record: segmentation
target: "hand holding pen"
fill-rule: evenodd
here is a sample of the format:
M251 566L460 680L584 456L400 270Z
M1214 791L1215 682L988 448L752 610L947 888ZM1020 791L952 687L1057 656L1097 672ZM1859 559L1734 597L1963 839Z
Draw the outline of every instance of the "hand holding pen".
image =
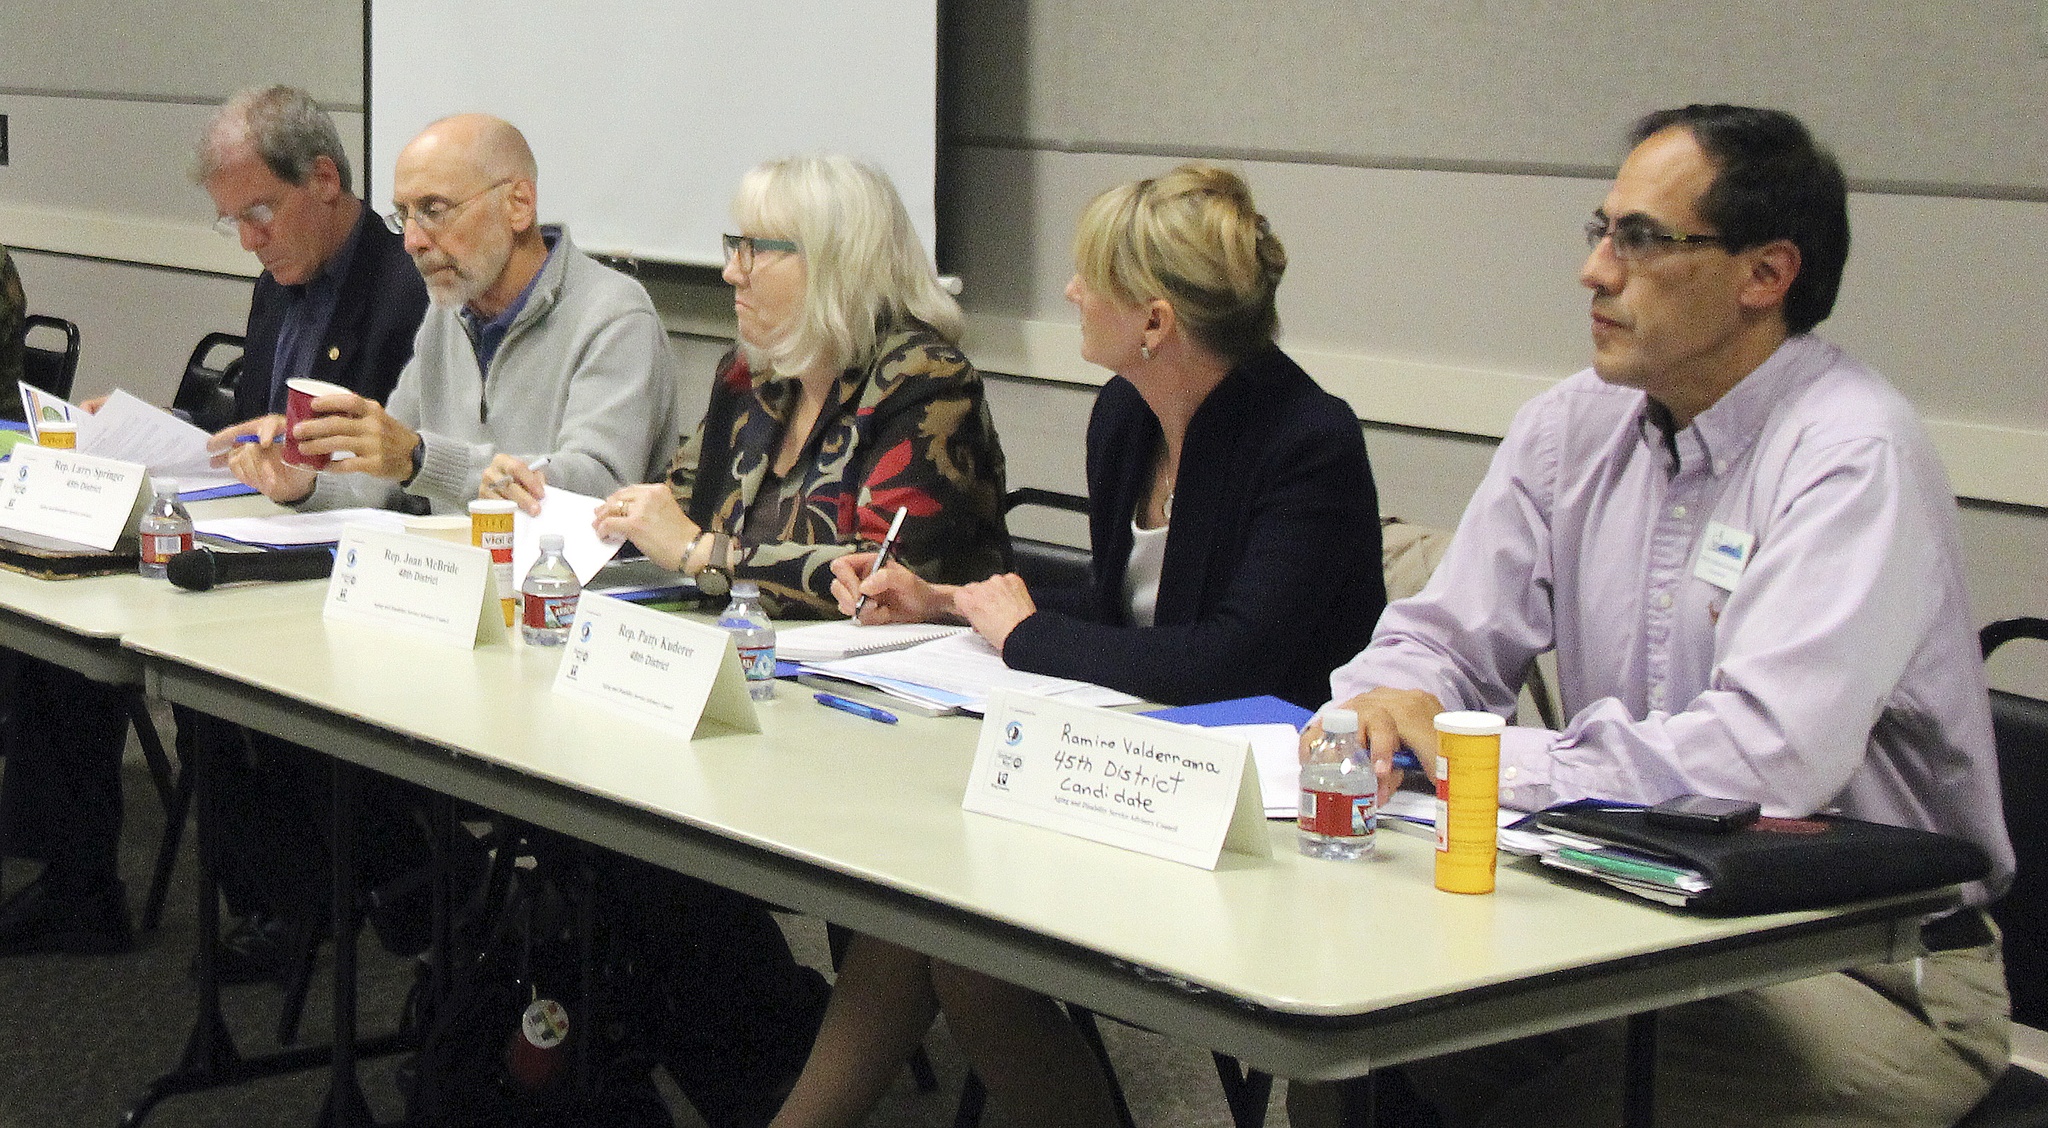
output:
M479 485L478 496L484 499L500 498L513 501L530 515L539 516L541 500L545 493L545 480L541 473L550 461L550 456L543 456L528 464L516 456L501 453L495 456L483 474Z
M870 575L886 569L896 545L907 514L907 507L898 507L875 559ZM869 597L863 592L855 600L852 615L857 619L864 608Z

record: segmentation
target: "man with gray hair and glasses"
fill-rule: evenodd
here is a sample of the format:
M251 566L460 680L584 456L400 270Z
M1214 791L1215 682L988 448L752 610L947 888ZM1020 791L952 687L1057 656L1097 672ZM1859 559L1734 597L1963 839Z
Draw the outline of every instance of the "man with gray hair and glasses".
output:
M425 287L401 244L353 192L350 164L334 122L306 91L282 85L239 91L209 120L196 148L193 176L215 205L217 228L256 255L264 269L254 286L235 408L240 419L282 410L285 380L310 375L380 400L389 394L408 358L427 303ZM0 906L0 955L35 951L114 952L130 944L129 917L116 863L121 814L120 759L128 723L123 691L51 664L24 658L15 698L22 732L0 782L0 820L8 852L45 860L41 875ZM239 785L231 774L213 791L238 814L205 820L209 828L230 826L259 847L218 851L230 909L243 918L230 933L226 974L234 980L276 973L288 926L280 914L295 882L275 858L318 854L289 844L318 830L296 808L255 798L281 789ZM234 725L179 709L201 752L247 752L219 757L223 770L275 774L288 759L261 754Z
M313 401L316 417L299 424L294 438L309 456L346 454L321 474L284 462L276 438L283 421L271 417L220 432L212 440L239 478L281 503L323 508L365 505L458 512L481 492L535 507L546 483L597 497L660 475L679 435L674 413L680 372L658 315L642 286L577 250L563 229L538 222L536 160L518 129L488 114L464 114L434 122L400 152L396 161L390 230L401 234L433 302L387 409L366 395L331 395ZM545 481L530 465L547 456ZM236 443L245 434L264 441Z
M303 89L275 86L238 92L215 117L199 145L193 173L216 207L218 228L257 256L264 268L254 290L241 378L236 390L237 418L247 419L283 410L286 379L315 377L380 401L387 398L411 352L413 337L427 308L427 294L402 245L353 191L350 164L333 121Z

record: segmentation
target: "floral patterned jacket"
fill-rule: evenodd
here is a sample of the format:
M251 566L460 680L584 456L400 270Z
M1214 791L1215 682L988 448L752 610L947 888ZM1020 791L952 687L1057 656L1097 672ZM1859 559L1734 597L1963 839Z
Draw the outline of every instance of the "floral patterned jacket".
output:
M842 372L791 473L775 482L770 465L798 396L795 379L756 379L737 349L720 362L704 421L672 460L667 482L678 502L700 527L736 533L734 576L758 582L768 614L775 617L836 617L830 562L839 556L877 549L898 507L908 510L895 558L927 581L965 583L1003 571L1008 565L1008 539L1002 512L1005 462L984 397L983 382L958 349L923 324L911 322L881 335L874 361ZM747 528L745 520L763 488L780 490L785 518L776 528Z

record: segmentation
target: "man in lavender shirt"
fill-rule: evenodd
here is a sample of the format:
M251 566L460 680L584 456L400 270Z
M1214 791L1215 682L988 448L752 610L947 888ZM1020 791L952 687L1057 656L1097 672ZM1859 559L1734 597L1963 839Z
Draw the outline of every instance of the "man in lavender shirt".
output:
M1690 793L1753 800L1775 817L1829 811L1969 838L1994 860L1992 877L1968 889L1969 907L1923 926L1924 955L1672 1008L1660 1017L1657 1106L1660 1124L1953 1124L2006 1068L2008 1026L2000 947L1979 908L2012 878L1982 668L1963 583L1952 490L1914 410L1887 382L1810 332L1831 310L1849 245L1845 184L1837 164L1790 114L1741 107L1695 106L1648 115L1633 130L1634 147L1586 231L1594 363L1522 408L1427 589L1388 608L1366 650L1332 676L1333 699L1358 712L1388 787L1392 753L1403 743L1433 761L1435 713L1462 708L1510 715L1530 661L1554 647L1567 723L1562 732L1509 728L1502 750L1502 801L1524 809L1587 796L1651 803ZM1425 1062L1410 1073L1449 1124L1560 1124L1617 1118L1620 1031L1611 1022ZM1319 1119L1306 1089L1296 1122Z

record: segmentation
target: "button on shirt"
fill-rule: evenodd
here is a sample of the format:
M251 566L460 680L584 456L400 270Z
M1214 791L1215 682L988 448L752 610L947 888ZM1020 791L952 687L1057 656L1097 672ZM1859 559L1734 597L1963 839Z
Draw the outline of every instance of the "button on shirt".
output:
M1990 887L1971 890L1975 902L2008 883L2013 865L2003 822L1983 670L1963 584L1952 490L1913 409L1886 382L1821 339L1796 336L1690 425L1667 436L1646 396L1582 372L1533 400L1518 414L1437 573L1419 596L1388 607L1370 647L1331 678L1337 702L1379 685L1430 690L1448 707L1513 715L1515 692L1535 655L1556 648L1565 731L1511 728L1503 742L1503 801L1526 810L1585 796L1654 803L1686 792L1759 801L1772 816L1829 811L1973 839L1994 862ZM1711 531L1753 537L1739 570L1715 572L1732 590L1702 577L1701 547Z

